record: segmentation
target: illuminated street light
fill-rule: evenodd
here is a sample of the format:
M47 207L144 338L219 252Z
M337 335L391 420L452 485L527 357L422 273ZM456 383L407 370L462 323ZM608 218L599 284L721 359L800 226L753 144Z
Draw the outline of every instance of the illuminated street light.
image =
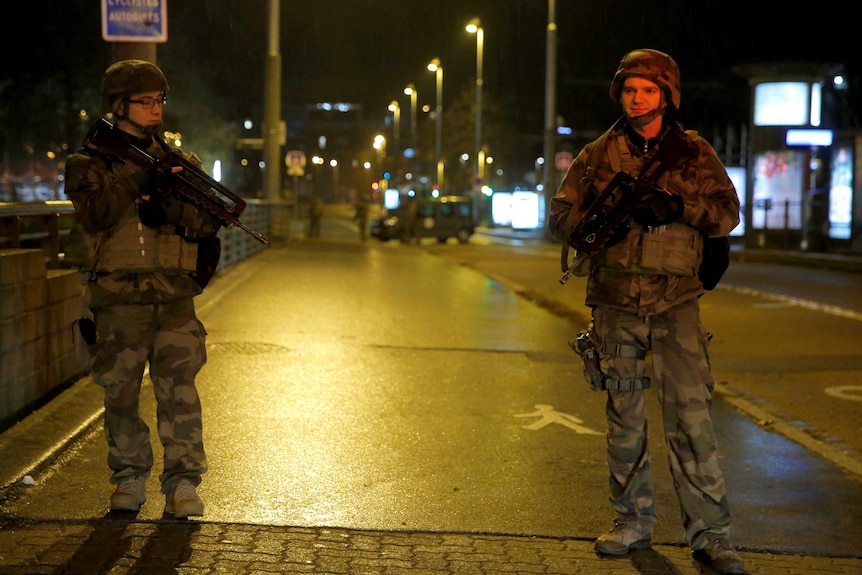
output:
M375 136L372 144L374 149L377 150L385 149L385 137L379 134Z
M411 82L404 90L404 94L410 96L411 104L411 146L415 152L417 145L417 108L418 92L413 84Z
M377 152L378 157L378 161L382 162L386 155L386 138L381 134L377 134L374 138L372 146Z
M481 182L485 170L480 158L480 151L482 146L481 135L482 100L483 68L484 31L478 18L474 18L467 23L466 27L466 31L472 34L476 34L477 43L476 72L476 101L475 124L475 140L474 151L477 164L477 176Z
M442 101L443 81L443 68L439 58L435 58L427 65L427 69L432 72L436 72L436 100L435 123L435 149L436 171L436 183L439 189L443 189L444 169L442 157L442 121L443 105Z
M400 155L400 106L397 101L393 100L388 107L389 111L393 112L393 155Z

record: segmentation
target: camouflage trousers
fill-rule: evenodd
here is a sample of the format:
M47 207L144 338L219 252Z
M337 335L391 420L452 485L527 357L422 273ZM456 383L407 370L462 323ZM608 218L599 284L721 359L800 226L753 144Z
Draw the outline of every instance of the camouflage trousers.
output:
M203 445L201 403L195 384L196 375L206 362L205 329L196 316L193 298L163 304L151 305L118 305L94 309L98 340L89 348L91 372L95 382L104 388L105 417L104 426L108 447L108 464L113 473L110 483L116 483L133 476L149 477L154 460L149 428L140 415L140 392L147 362L156 402L157 430L163 449L163 472L160 476L161 491L167 495L181 478L187 478L197 485L208 467Z
M714 386L707 349L709 337L701 322L698 299L692 299L660 314L644 317L606 307L598 307L593 310L594 329L599 343L635 346L650 352L654 371L653 386L656 390L661 410L670 469L680 508L687 543L694 549L702 549L710 535L728 535L732 519L725 492L724 478L718 464L717 443L710 411ZM645 390L608 392L606 414L608 422L607 447L610 476L610 500L612 507L623 520L636 520L648 524L655 523L656 515L648 440L648 425L644 396ZM602 355L600 370L609 377L623 379L643 378L646 367L642 358Z

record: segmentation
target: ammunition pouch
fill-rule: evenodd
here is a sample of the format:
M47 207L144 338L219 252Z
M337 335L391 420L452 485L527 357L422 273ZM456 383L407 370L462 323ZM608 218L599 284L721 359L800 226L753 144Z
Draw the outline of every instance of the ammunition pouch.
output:
M650 388L650 379L646 377L627 379L610 378L601 371L601 356L616 356L644 360L646 355L646 350L638 347L620 344L603 344L597 346L592 328L580 333L575 340L569 341L569 346L584 360L584 374L585 380L593 391L635 391Z

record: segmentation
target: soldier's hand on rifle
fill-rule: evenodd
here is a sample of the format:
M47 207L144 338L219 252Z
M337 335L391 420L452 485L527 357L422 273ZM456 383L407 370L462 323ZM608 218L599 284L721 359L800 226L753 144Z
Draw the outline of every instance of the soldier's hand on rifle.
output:
M146 187L147 193L142 194L140 203L138 207L138 215L144 225L156 228L169 224L176 224L182 214L182 204L168 195L166 191L169 186L169 180L171 176L183 170L182 166L158 166L148 170L148 178Z
M183 170L183 166L163 166L159 165L148 170L148 193L141 196L144 200L149 200L151 195L157 196L164 195L162 192L166 190L169 186L170 177L175 174Z
M169 196L157 196L147 199L143 198L138 207L138 215L144 225L151 227L158 228L165 225L175 225L179 223L183 213L183 209L182 202Z
M643 226L651 226L655 227L676 222L682 218L684 210L684 201L679 194L659 189L650 189L641 193L638 204L632 212L632 217L635 221Z

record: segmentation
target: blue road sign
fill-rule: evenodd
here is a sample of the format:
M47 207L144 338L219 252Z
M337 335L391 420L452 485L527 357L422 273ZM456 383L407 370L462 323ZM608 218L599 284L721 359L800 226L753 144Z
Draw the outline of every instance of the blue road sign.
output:
M102 0L102 35L104 40L114 42L167 42L167 0Z

